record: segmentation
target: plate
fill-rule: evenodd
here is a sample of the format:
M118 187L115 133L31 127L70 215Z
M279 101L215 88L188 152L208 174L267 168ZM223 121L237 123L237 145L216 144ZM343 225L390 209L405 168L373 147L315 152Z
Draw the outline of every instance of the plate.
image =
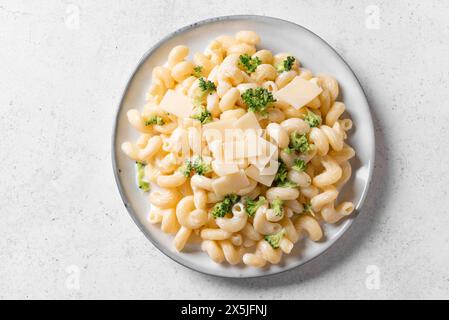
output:
M227 16L214 18L198 22L180 29L167 36L153 46L143 57L138 64L126 86L116 116L112 142L112 156L113 168L118 188L125 206L135 222L151 242L162 252L175 261L191 269L204 273L221 277L242 278L263 276L282 272L304 264L324 252L348 229L359 212L367 193L374 165L375 146L373 124L368 104L361 85L350 68L334 49L318 36L309 30L294 23L275 18L260 16ZM290 255L284 255L281 264L260 269L243 266L230 266L226 264L215 264L201 249L190 246L180 253L176 252L172 244L173 236L164 234L157 225L151 225L145 220L150 206L147 197L137 188L135 180L135 164L122 153L120 147L123 142L136 139L138 134L127 121L126 112L133 108L141 109L145 101L145 94L151 83L151 71L156 66L164 64L170 49L179 44L188 45L191 53L202 52L209 42L216 37L223 34L233 34L240 30L252 30L258 33L262 40L259 47L268 49L275 53L280 52L290 52L300 60L302 65L315 73L327 73L336 77L341 87L342 97L355 127L350 132L348 141L356 151L357 156L351 162L353 169L352 178L341 192L341 198L355 203L356 212L347 219L336 225L324 225L325 238L322 242L316 243L306 239L297 244Z

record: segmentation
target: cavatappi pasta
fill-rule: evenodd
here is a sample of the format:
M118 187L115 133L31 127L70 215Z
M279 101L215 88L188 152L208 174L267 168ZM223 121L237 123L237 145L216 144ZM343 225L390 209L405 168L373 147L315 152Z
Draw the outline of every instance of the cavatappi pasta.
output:
M202 250L216 263L243 264L257 268L279 263L283 254L289 254L302 235L319 242L324 236L320 223L335 223L351 214L355 208L352 202L338 202L339 190L351 177L350 160L356 153L345 141L353 123L349 118L341 118L345 110L345 103L338 101L339 85L335 77L313 73L302 67L297 57L287 53L275 53L258 47L260 37L254 31L241 31L232 36L226 35L218 37L209 44L203 53L190 54L188 46L178 45L169 52L166 64L153 68L151 84L142 110L129 110L127 114L129 122L141 135L136 142L123 142L122 151L136 162L138 187L147 192L151 208L147 218L150 223L159 224L162 231L174 235L173 246L179 252L191 241L200 238Z

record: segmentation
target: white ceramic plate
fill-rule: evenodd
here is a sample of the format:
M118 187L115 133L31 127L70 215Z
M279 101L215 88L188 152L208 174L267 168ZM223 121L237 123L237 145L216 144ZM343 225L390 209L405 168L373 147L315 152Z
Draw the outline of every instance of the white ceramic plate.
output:
M273 274L288 270L303 264L318 256L331 246L351 225L366 196L374 164L375 145L372 121L369 108L363 91L354 73L341 57L322 39L310 31L296 24L275 18L256 16L227 16L202 21L183 28L165 37L146 53L138 64L125 89L117 114L112 143L112 151L113 167L118 187L125 205L135 222L153 244L162 252L179 263L196 271L223 277L254 277ZM341 198L354 202L357 212L338 225L324 225L325 240L319 243L303 240L304 244L297 243L293 252L289 256L285 255L281 264L259 269L242 266L217 265L206 254L194 246L189 246L181 254L175 251L172 244L173 237L162 233L159 228L145 221L150 205L147 197L137 188L135 180L135 164L121 152L120 146L123 142L137 139L137 134L127 122L126 112L132 108L141 108L144 103L145 93L151 83L151 72L154 67L164 63L171 48L180 44L188 45L191 53L203 51L207 44L216 37L223 34L233 34L240 30L255 30L262 39L260 47L276 52L290 52L300 60L302 65L316 73L327 73L336 77L340 84L343 100L354 123L354 129L350 132L349 142L357 152L356 158L352 159L353 173L352 179L342 191Z

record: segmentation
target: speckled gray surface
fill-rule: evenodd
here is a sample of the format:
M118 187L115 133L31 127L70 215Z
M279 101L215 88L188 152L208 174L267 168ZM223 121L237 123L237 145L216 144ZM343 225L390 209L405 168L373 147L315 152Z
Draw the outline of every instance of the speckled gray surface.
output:
M209 1L206 7L203 1L45 1L23 3L1 0L0 5L0 133L0 163L0 298L312 298L449 298L449 213L447 207L448 187L449 87L449 21L449 4L442 1L262 1ZM229 280L210 277L185 269L158 252L137 228L123 207L113 178L110 157L110 140L113 120L121 92L138 60L149 47L167 33L195 21L226 14L258 14L279 17L304 25L328 41L350 64L364 87L374 115L377 141L377 164L371 189L364 209L349 231L326 253L304 267L265 279ZM379 275L380 283L373 282L373 277Z

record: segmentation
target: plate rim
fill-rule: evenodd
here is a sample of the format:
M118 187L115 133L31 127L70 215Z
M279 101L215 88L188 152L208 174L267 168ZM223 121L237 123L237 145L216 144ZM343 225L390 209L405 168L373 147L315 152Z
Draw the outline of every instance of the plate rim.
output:
M373 118L370 106L364 89L355 73L346 61L328 42L311 30L297 23L277 17L247 14L238 14L236 15L230 15L218 16L198 21L177 29L163 37L148 49L140 59L130 75L122 92L120 100L115 114L112 135L111 157L112 161L112 167L116 184L122 201L130 216L139 229L154 246L167 257L179 264L189 269L199 273L220 278L242 279L249 278L258 278L276 275L292 270L309 263L313 261L322 255L338 242L354 223L364 205L367 195L371 185L376 156L375 152L376 148L376 139ZM362 93L367 106L369 120L371 127L370 133L373 143L371 147L371 156L368 163L369 169L365 185L360 198L358 208L356 207L357 214L340 230L332 242L326 248L316 255L308 260L295 265L271 272L251 275L236 274L236 275L219 274L197 269L183 262L176 253L164 249L152 236L138 218L136 213L127 198L119 176L119 170L117 166L117 151L116 147L117 137L117 130L120 112L123 106L126 94L134 77L142 65L154 52L166 42L180 33L194 29L199 26L210 24L218 21L233 20L240 20L244 19L259 21L281 22L293 25L304 30L324 43L343 63L348 69L356 81Z

